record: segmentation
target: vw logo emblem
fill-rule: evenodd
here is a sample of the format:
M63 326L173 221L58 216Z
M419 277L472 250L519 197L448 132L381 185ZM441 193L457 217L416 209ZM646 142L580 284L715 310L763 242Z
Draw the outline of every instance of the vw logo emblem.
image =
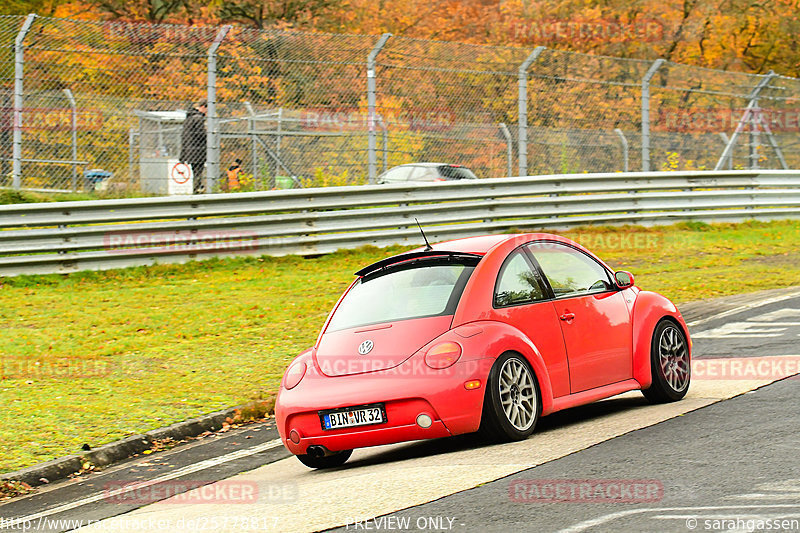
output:
M374 344L372 340L364 340L359 346L358 350L359 354L364 355L368 354L373 348Z

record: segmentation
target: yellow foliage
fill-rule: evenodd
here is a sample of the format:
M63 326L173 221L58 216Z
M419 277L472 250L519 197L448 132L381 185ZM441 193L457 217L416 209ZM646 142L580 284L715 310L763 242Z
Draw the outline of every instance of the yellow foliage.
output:
M305 177L300 180L303 188L357 185L365 184L367 180L365 176L358 176L351 178L347 169L338 174L334 171L333 167L329 167L325 168L319 167L315 168L314 177Z
M711 170L705 165L698 165L695 160L687 159L682 159L680 155L676 152L666 152L666 160L661 163L661 171L675 171L684 170L688 171L697 170Z

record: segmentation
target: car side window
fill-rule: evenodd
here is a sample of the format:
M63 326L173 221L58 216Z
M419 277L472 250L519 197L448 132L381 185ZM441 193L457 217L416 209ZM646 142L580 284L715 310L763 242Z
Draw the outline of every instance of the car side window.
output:
M408 181L411 175L414 170L414 167L400 167L395 169L393 177L392 176L393 181L401 181L403 182Z
M435 176L430 173L430 169L426 167L421 166L419 167L414 167L414 171L410 178L410 181L435 181Z
M519 250L507 258L500 271L495 289L494 302L495 307L500 307L533 302L546 299L543 288L539 281L539 276L533 271L525 257L523 251Z
M442 165L437 167L438 173L445 179L451 180L468 179L478 179L468 168L451 165Z
M381 182L386 183L393 183L404 182L408 181L408 179L414 167L408 167L400 166L389 170L381 179Z
M528 246L550 284L556 298L578 296L611 290L613 286L608 271L594 259L577 249L558 243L535 243Z

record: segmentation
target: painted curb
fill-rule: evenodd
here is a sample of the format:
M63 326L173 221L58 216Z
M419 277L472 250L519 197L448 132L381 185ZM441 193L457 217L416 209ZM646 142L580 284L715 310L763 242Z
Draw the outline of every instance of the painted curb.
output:
M188 437L194 437L208 431L215 431L221 429L225 420L234 417L236 412L246 409L250 405L241 405L153 430L143 434L133 435L121 440L106 444L85 453L66 456L20 470L0 475L0 479L24 482L31 486L37 486L66 478L82 469L83 463L88 462L97 467L104 467L118 462L150 449L156 441L167 439L182 440Z

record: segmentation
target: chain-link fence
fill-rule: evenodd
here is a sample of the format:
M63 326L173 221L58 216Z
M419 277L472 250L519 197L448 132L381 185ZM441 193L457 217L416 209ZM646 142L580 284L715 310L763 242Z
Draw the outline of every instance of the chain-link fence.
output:
M98 22L38 17L1 16L0 31L0 186L52 190L116 190L123 194L171 194L192 192L181 158L185 113L201 100L207 100L204 182L209 190L243 190L368 183L389 167L412 162L442 162L469 166L479 177L613 171L733 168L799 168L800 80L770 74L761 76L699 68L659 60L655 62L587 55L544 48L493 47L385 36L340 35L283 31ZM230 182L227 173L237 163L241 169Z

